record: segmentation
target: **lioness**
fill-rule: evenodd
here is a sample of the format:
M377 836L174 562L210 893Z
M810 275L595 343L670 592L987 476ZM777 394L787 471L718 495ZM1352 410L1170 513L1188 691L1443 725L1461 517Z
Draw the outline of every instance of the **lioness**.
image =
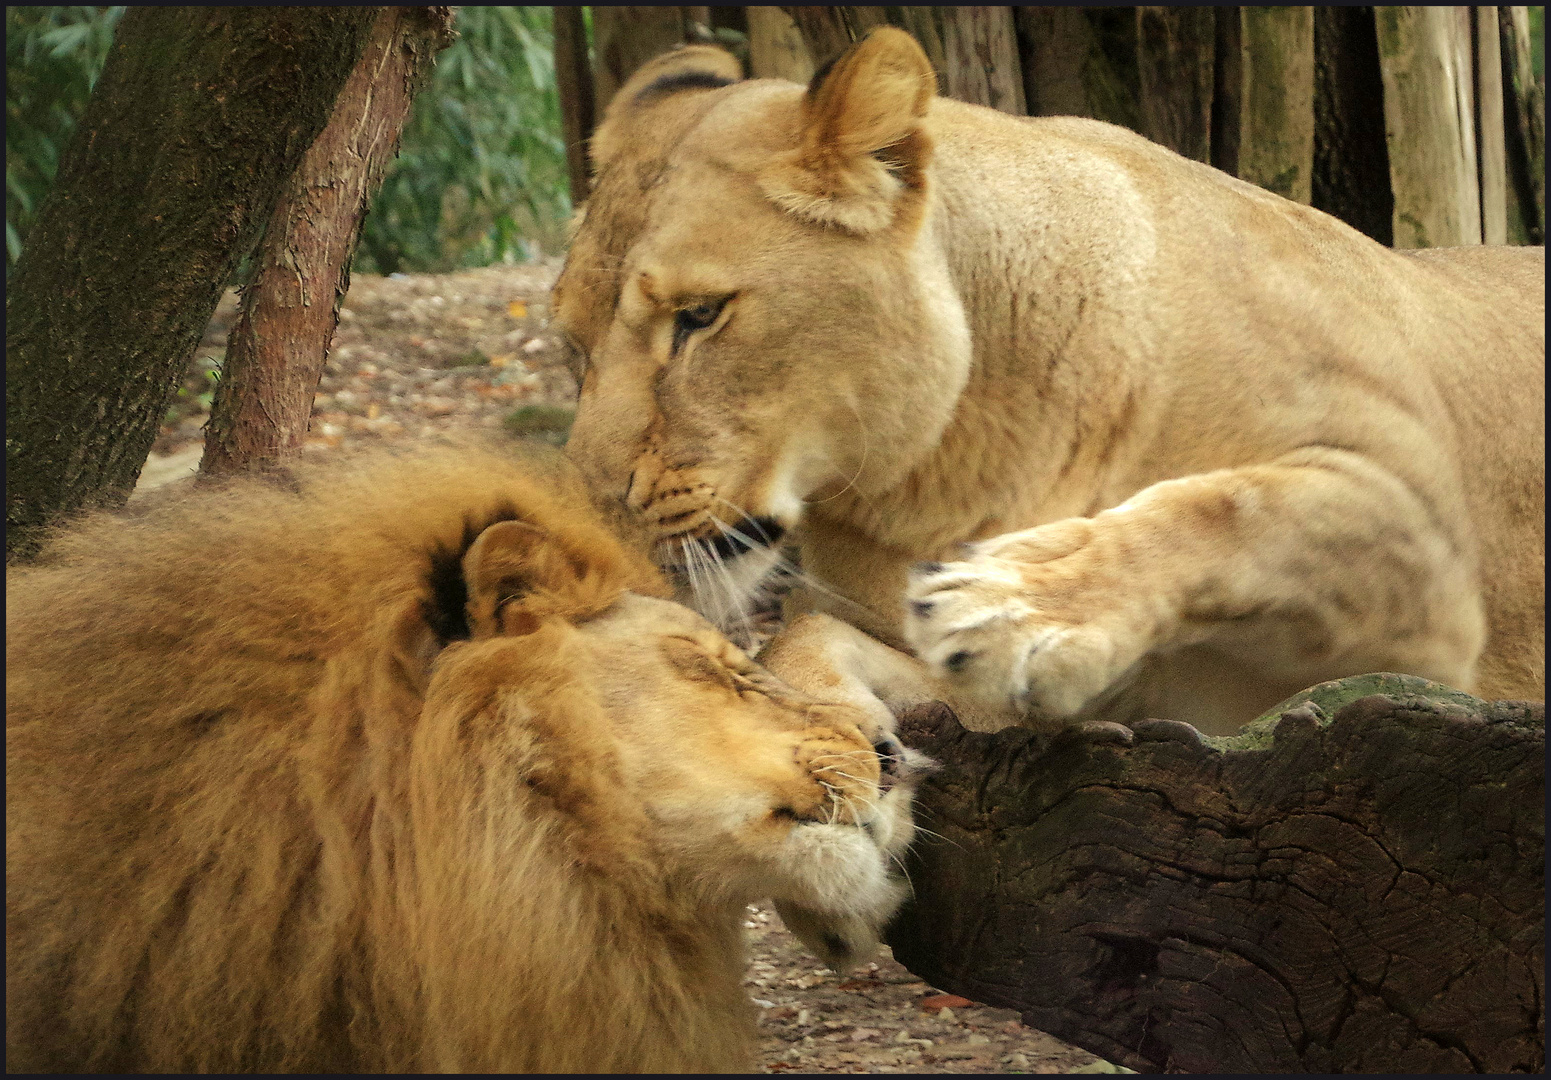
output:
M1320 211L1293 203L1099 121L1017 117L937 97L929 62L907 33L881 28L801 87L777 80L738 81L737 64L711 47L688 48L649 63L615 97L593 143L599 175L553 297L557 317L586 358L571 455L655 529L664 561L690 564L704 611L732 611L774 563L773 540L796 529L811 588L795 608L830 613L929 664L929 671L829 618L798 620L783 647L814 657L811 678L899 697L942 696L971 727L1169 716L1224 734L1292 692L1322 680L1377 669L1417 674L1491 697L1543 697L1544 249L1388 250Z
M17 1071L751 1071L755 1030L743 978L743 904L770 895L845 933L876 933L903 894L891 865L910 838L911 775L919 762L851 706L818 704L752 663L699 616L668 600L658 571L614 538L560 472L468 448L305 475L301 495L263 485L192 496L131 522L106 517L58 540L40 567L7 571L7 1069Z

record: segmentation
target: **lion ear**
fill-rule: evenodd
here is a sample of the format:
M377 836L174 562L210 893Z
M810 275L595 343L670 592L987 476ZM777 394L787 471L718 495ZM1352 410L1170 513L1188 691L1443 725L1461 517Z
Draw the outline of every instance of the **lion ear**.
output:
M801 103L797 149L777 157L759 176L765 194L793 214L862 235L881 231L899 219L905 204L922 200L931 145L921 123L936 92L936 76L922 48L908 33L893 27L879 27L815 75Z
M541 621L525 602L535 592L559 593L584 572L567 558L553 537L546 531L522 521L509 520L492 523L472 543L461 561L468 595L467 610L471 635L475 640L498 634L525 634L534 632Z
M595 171L600 171L633 139L654 138L664 125L645 114L701 96L697 92L720 88L743 79L742 66L733 55L718 47L705 45L687 45L653 58L636 71L616 92L591 139L590 151Z

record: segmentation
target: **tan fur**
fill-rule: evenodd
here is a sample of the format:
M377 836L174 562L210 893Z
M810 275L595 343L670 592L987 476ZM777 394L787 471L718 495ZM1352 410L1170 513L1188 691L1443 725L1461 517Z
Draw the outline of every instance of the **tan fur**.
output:
M37 567L7 571L7 1069L15 1071L738 1071L752 1068L753 1010L743 991L742 905L768 895L872 942L903 894L888 866L911 837L907 768L880 765L877 724L850 707L818 704L754 665L699 616L666 600L658 571L608 529L556 463L465 447L305 472L300 494L251 483L175 501L134 518L99 517L60 537ZM461 594L467 587L466 634L447 620Z
M803 592L793 610L824 610L921 659L875 655L896 686L952 700L973 726L1170 716L1225 733L1295 690L1324 679L1377 669L1417 673L1492 697L1541 698L1544 684L1544 249L1387 250L1326 214L1272 195L1110 125L1073 118L1026 119L940 98L916 99L931 70L909 35L883 28L859 43L810 89L764 79L683 95L670 125L617 108L599 138L630 129L634 148L607 163L554 294L557 315L590 358L569 451L601 487L623 499L660 538L665 562L742 511L797 531L805 569L828 589ZM722 304L716 323L676 341L675 314L711 300Z

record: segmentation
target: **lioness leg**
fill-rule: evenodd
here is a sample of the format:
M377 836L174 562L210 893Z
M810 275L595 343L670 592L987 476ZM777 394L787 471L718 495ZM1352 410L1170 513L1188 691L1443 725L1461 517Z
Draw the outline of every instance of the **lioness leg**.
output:
M1296 686L1365 671L1393 669L1469 689L1486 633L1474 554L1468 538L1442 530L1447 511L1431 505L1398 479L1354 452L1308 447L1269 464L1222 470L1156 483L1116 508L982 541L963 562L919 564L907 589L906 636L919 656L987 710L1010 707L1036 717L1075 718L1149 659L1203 644L1268 682Z

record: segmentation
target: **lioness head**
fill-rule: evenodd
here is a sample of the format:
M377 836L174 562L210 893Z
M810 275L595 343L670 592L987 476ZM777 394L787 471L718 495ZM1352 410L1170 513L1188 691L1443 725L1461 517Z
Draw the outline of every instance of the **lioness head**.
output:
M935 95L935 76L919 46L904 32L882 27L817 74L808 88L773 80L736 81L725 54L705 47L669 54L644 67L618 92L594 141L598 177L554 293L555 316L579 349L582 390L569 452L603 489L623 500L651 525L661 564L684 568L708 614L722 615L730 605L705 599L745 592L777 558L770 545L802 520L808 505L838 498L858 499L897 483L939 440L970 370L967 324L940 256L918 241L931 228L930 137L924 125Z

